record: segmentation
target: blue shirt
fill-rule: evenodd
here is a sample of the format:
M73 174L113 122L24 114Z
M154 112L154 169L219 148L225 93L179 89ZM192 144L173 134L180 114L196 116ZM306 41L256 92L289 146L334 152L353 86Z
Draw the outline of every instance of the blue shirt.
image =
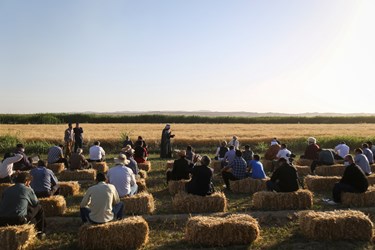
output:
M228 161L229 164L233 161L236 156L236 153L234 149L232 150L230 150L225 153L224 159Z
M27 187L23 184L17 182L16 184L6 189L3 193L2 199L0 203L0 217L26 217L28 205L34 207L38 204L38 200L34 192L31 188Z
M34 192L47 192L51 191L51 187L56 185L58 181L56 177L52 171L51 170L44 167L39 167L32 169L30 172L31 176L33 177L30 185Z
M239 179L243 179L246 178L247 174L247 164L245 160L241 157L235 157L231 163L230 162L229 166L232 170L232 174L237 178Z
M139 170L137 162L131 157L132 158L128 158L129 162L128 166L127 164L126 167L130 167L128 168L132 169L133 173L136 175L140 174L139 173Z
M251 177L255 179L262 179L266 178L266 175L264 171L262 163L260 161L252 160L251 160L249 164L249 165L252 169L252 172Z

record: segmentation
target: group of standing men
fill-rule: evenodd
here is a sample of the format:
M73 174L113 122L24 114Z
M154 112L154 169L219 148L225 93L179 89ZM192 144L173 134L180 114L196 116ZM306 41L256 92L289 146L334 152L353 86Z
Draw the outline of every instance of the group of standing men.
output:
M83 134L84 132L82 127L80 127L79 123L76 123L76 125L73 129L72 123L69 123L64 135L65 149L65 158L71 156L72 152L76 152L78 148L82 148L83 144ZM72 151L73 147L74 145L74 151Z

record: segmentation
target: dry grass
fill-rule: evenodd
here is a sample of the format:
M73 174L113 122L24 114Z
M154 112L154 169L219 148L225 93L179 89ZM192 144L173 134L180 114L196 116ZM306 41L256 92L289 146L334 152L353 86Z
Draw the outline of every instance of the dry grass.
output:
M80 186L78 182L79 181L69 181L65 182L60 182L58 183L60 187L60 195L65 196L71 196L78 195L80 191Z
M342 204L347 206L354 207L370 207L375 206L375 186L372 186L368 188L368 190L364 193L355 193L343 192L341 195Z
M121 199L124 203L124 212L125 214L136 215L151 214L155 211L155 207L153 195L149 193L145 192L142 192L135 195L127 197Z
M243 193L252 194L259 191L263 191L267 190L266 182L270 179L261 179L245 178L245 179L234 181L230 181L230 185L232 193Z
M264 191L258 192L253 195L253 206L255 209L266 210L290 210L307 209L311 209L313 204L313 195L310 191L301 189L295 192L284 192L286 193L281 192L277 193L278 192L272 192Z
M143 170L139 170L139 173L138 173L141 179L147 179L148 175L147 176L147 171Z
M371 241L373 234L373 224L367 215L359 211L347 210L336 210L338 211L322 212L318 212L310 211L301 213L299 217L299 222L301 231L305 237L315 240L354 240Z
M94 181L96 177L96 170L92 169L87 169L83 170L76 170L74 171L66 170L60 173L59 178L59 180L64 181L79 181L81 180Z
M168 183L168 190L171 195L174 195L178 193L179 192L183 192L187 189L185 187L186 183L190 181L191 180L182 180L176 181L170 180Z
M81 227L79 231L79 244L82 249L100 249L104 250L127 249L137 249L141 247L147 243L149 238L149 227L147 222L141 217L137 216L138 217L129 217L119 221L111 222L103 224L95 225L86 224Z
M109 168L106 162L91 162L92 169L94 169L98 172L107 173L107 172Z
M4 250L20 250L29 249L30 246L35 242L36 238L36 232L35 228L33 224L27 224L23 225L13 226L0 227L0 239L1 249Z
M249 244L256 240L260 234L259 226L257 220L248 215L234 214L223 218L217 217L213 217L199 216L190 218L186 224L185 239L191 243L196 244L213 247L216 246L220 247L221 246L240 245Z
M204 213L225 212L227 209L227 200L225 194L220 192L216 192L210 195L206 196L201 196L189 194L182 192L178 192L174 197L172 201L175 211L181 213Z
M136 183L138 186L138 192L142 192L147 191L146 179L145 181L145 179L138 179L137 178Z
M56 174L58 174L62 172L63 170L64 172L65 167L64 163L52 163L54 164L49 164L48 163L47 168L51 170Z
M46 198L40 198L39 201L44 210L45 214L46 217L59 216L64 214L65 213L67 208L65 199L64 197L60 195L55 195L57 196L53 196Z
M143 163L138 163L138 168L141 170L143 170L147 172L151 171L151 163L150 161L146 161Z
M311 165L313 161L308 159L303 159L301 158L297 160L296 165L301 166L311 166Z
M299 177L306 176L310 174L311 174L310 167L308 166L294 166L296 169L299 176Z
M341 180L341 177L337 176L313 176L309 175L304 178L305 187L311 191L316 192L330 192L332 191L335 184Z
M339 165L324 165L316 167L315 172L317 175L326 176L342 176L345 170L345 166L341 164Z

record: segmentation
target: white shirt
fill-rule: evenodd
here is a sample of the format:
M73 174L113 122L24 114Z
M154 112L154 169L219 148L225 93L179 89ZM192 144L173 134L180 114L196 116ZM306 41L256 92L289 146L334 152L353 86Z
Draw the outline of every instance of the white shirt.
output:
M97 145L92 145L94 146L90 147L89 152L89 159L92 160L100 160L105 156L105 152L103 148L102 147Z
M110 184L103 182L99 182L98 184L90 187L87 191L81 202L80 207L89 207L91 211L89 215L90 219L95 222L99 223L103 223L108 222L113 220L114 216L112 210L112 206L120 202L119 196L114 186Z
M20 154L16 154L15 156L6 158L0 165L0 178L5 178L12 175L14 171L13 170L13 163L15 163L21 160L24 157Z
M240 144L238 140L236 140L232 139L228 144L228 146L233 145L234 147L234 149L239 149Z
M289 164L289 156L287 156L291 154L291 151L290 151L286 148L282 149L280 149L277 154L276 156L278 159L283 158L287 160Z
M347 155L348 155L350 150L349 146L348 146L345 144L340 144L335 147L335 151L337 152L339 156L343 158Z
M123 197L130 194L130 189L136 182L135 176L132 170L129 168L123 165L117 165L114 167L110 168L107 174L107 175L109 182L115 186L118 193L120 197Z

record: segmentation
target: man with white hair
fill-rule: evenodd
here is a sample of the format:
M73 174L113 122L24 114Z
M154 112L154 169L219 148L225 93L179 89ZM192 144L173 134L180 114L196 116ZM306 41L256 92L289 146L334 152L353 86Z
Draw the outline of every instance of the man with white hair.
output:
M228 146L232 146L230 145L234 146L235 151L236 150L239 150L240 144L238 140L238 137L234 135L235 136L233 136L231 141L229 141Z
M118 158L115 158L115 163L116 165L108 170L107 176L110 184L114 185L120 197L130 196L135 194L138 190L138 186L136 182L135 176L132 170L128 167L125 166L129 164L129 161L126 156L127 155L122 154L119 154Z
M306 147L304 155L301 156L302 159L317 160L318 160L319 156L319 148L320 148L318 144L317 143L316 139L313 137L309 137L307 143L308 141L308 146Z

